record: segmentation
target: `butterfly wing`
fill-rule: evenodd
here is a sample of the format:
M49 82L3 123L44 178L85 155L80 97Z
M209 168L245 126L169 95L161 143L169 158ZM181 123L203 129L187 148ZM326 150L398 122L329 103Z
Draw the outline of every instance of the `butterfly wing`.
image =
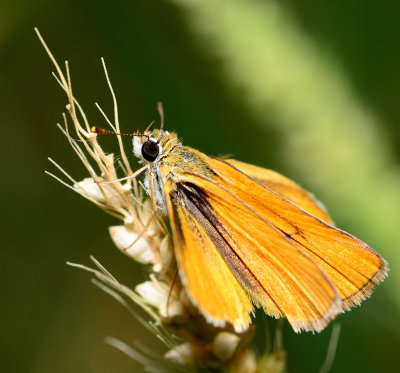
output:
M265 185L271 185L267 169L261 176L264 185L222 160L208 157L194 150L197 158L206 165L210 173L196 172L195 166L191 171L175 174L174 183L165 188L169 213L174 233L176 252L183 279L192 298L206 316L217 322L229 321L239 329L243 328L250 320L245 316L251 309L238 283L256 305L261 305L268 314L278 317L285 315L295 331L306 330L320 331L339 312L361 302L371 293L374 285L382 281L387 274L387 265L384 259L367 245L353 236L326 223L330 219L311 197L304 198L304 191L278 174L274 173L275 186L288 200ZM320 218L305 211L306 206ZM297 199L300 206L291 203Z
M359 303L371 294L374 285L382 281L387 276L387 263L382 257L366 244L353 236L326 223L295 205L268 187L268 181L264 180L265 186L259 183L233 166L221 160L208 158L209 165L220 177L219 183L230 190L234 195L248 204L249 208L254 209L275 227L286 234L290 239L291 243L317 263L332 281L337 289L344 309L348 309ZM233 184L228 180L234 180Z
M245 324L239 324L231 315L237 307L242 313L242 317L250 309L239 288L243 288L256 305L261 305L267 313L276 317L285 315L295 331L306 330L320 331L340 310L340 302L335 287L328 278L313 261L295 247L285 233L277 229L223 186L223 178L216 177L217 181L192 173L180 175L182 181L166 188L167 202L175 239L175 248L181 275L189 293L202 312L214 321L229 321L238 329ZM242 301L246 307L240 306Z
M225 263L225 258L229 258L232 254L226 246L217 230L210 224L208 220L187 196L183 188L175 188L168 182L164 187L167 197L167 203L179 268L181 277L190 297L207 319L217 326L222 326L229 320L238 332L246 329L251 322L249 313L253 311L253 307L244 290L236 280L234 274ZM225 257L220 254L223 249ZM217 244L218 239L222 241Z
M324 207L311 193L301 188L298 184L274 171L249 164L231 159L225 161L230 164L253 179L269 188L304 210L331 225L332 221Z

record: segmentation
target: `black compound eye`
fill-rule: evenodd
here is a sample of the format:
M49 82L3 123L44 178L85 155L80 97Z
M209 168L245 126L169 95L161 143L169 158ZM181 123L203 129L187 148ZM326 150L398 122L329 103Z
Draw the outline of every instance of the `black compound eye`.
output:
M150 162L152 162L156 159L159 154L159 146L156 142L149 140L148 140L143 143L142 149L141 147L141 152L144 159Z

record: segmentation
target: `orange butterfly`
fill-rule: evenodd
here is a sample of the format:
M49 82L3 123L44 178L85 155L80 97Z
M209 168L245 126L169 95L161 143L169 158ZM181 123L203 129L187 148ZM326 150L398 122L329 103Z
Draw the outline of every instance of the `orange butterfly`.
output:
M285 315L295 332L303 330L320 331L339 313L361 303L386 276L388 269L386 261L366 244L353 236L331 225L331 221L324 209L310 194L288 179L272 171L233 160L225 160L208 156L181 143L176 134L161 129L133 135L134 154L144 163L145 177L145 186L156 208L168 215L170 219L179 271L183 283L190 297L205 317L218 327L230 322L238 332L245 330L250 323L254 305L263 307L266 313L277 318ZM94 132L111 132L94 128Z

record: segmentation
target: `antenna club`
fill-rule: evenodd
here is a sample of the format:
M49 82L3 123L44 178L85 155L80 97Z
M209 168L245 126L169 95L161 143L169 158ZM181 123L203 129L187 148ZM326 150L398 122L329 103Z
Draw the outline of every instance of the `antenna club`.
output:
M91 133L101 133L101 128L100 128L96 126L92 126L91 129Z
M90 133L99 134L104 134L122 136L127 136L131 137L136 136L143 136L139 133L128 133L130 134L123 133L119 133L105 129L101 127L96 126L92 126L90 130L92 132Z

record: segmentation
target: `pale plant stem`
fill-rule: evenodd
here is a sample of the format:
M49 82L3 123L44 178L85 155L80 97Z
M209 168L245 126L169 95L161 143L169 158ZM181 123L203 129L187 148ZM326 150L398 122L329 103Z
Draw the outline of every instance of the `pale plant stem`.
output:
M64 133L66 136L72 147L86 168L94 181L97 179L97 175L92 168L86 158L79 149L81 149L73 141L69 133L67 124L66 123L66 118L64 117L66 127ZM107 212L114 210L119 212L121 214L126 218L128 216L126 211L120 207L114 204L111 209L103 204L95 202L97 205ZM100 191L105 199L107 199L107 195L104 190L104 188L98 185ZM97 162L99 166L103 163ZM119 215L115 215L112 213L115 216L119 217ZM68 174L65 172L64 170L64 174ZM92 200L94 199L89 199Z
M115 93L111 83L104 59L103 58L101 59L106 78L111 94L113 99L114 111L114 118L116 130L116 132L120 132L119 120L118 111L118 107ZM126 155L121 137L117 137L120 148L120 151L122 156L123 162L128 171L128 175L132 173L131 167L130 169L130 164L126 156ZM135 190L137 186L138 185L135 186ZM135 183L136 185L136 180Z

